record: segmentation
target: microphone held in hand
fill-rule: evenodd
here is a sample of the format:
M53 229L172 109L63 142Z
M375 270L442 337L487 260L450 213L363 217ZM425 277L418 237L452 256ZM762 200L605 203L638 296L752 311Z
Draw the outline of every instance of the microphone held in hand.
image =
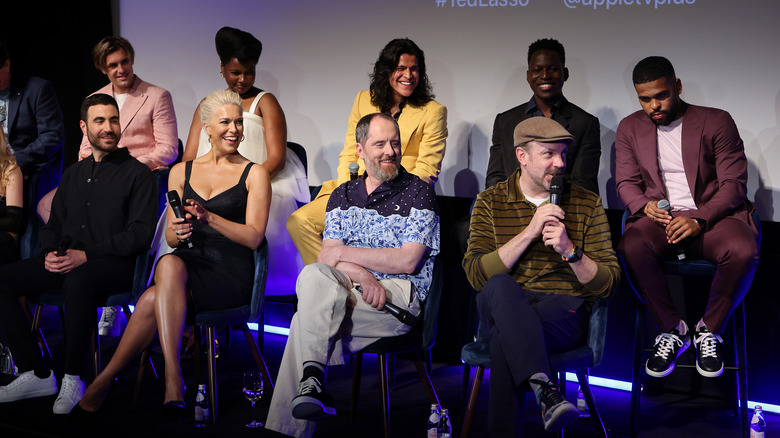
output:
M167 193L168 202L172 209L176 218L184 218L185 216L180 197L177 191L172 190ZM180 240L189 248L193 248L193 245L190 238Z
M67 250L70 246L71 242L71 240L70 236L65 235L67 236L63 236L61 241L56 251L55 255L60 257L66 255L67 251Z
M658 201L657 206L658 208L663 210L667 212L670 212L672 208L668 200L664 199ZM677 259L681 261L687 258L682 244L676 244L677 250Z
M561 176L554 176L551 181L550 190L550 203L560 206L563 190L563 181Z
M416 317L409 312L387 301L384 306L384 310L385 310L392 315L401 322L407 325L412 326L416 323ZM358 285L354 288L362 295L362 286Z
M348 167L350 174L350 181L353 180L357 179L358 177L359 166L357 162L351 162L348 166Z

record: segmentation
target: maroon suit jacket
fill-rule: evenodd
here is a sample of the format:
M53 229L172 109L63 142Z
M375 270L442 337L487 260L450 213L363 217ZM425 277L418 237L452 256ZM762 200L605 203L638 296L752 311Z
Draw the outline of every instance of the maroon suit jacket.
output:
M743 144L734 121L727 112L717 109L685 104L686 108L682 125L682 152L683 164L690 189L698 210L678 212L679 216L700 218L707 221L708 228L727 216L733 216L755 227L750 216L751 206L746 199L747 185L747 163ZM640 110L623 119L617 129L615 142L617 191L623 202L634 216L642 215L642 209L648 202L668 198L658 163L656 125Z

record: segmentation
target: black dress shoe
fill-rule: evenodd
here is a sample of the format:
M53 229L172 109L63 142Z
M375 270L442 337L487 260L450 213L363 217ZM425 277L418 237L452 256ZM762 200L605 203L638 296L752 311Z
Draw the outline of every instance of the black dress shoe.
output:
M71 411L68 418L80 420L83 419L89 419L93 418L97 415L99 411L88 411L83 409L80 404L76 404Z
M185 408L185 402L176 400L177 401L169 401L165 402L162 406L162 411L165 415L173 417L179 417L183 415Z

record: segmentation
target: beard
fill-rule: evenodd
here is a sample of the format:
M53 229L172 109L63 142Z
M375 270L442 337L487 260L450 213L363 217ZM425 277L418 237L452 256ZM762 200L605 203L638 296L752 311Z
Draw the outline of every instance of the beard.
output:
M89 142L92 147L98 150L105 152L111 152L117 149L120 136L112 132L110 133L98 133L96 134L92 132L88 131L87 136ZM108 142L101 138L101 135L104 136L110 136L114 141Z
M372 175L376 178L383 182L391 181L397 177L399 173L399 163L396 159L393 166L384 166L379 163L381 159L377 159L379 160L366 162L366 165Z

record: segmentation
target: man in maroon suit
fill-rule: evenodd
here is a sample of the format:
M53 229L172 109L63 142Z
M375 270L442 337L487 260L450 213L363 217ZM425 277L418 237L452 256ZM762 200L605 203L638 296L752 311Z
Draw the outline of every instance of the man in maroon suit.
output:
M626 221L625 231L618 248L641 299L646 303L661 333L656 339L653 354L646 364L647 374L662 378L673 371L677 357L690 346L692 338L697 350L697 371L705 377L719 376L723 370L723 342L720 335L730 314L741 301L749 288L758 262L757 229L751 218L752 205L746 200L747 164L743 144L733 119L723 110L692 105L681 100L682 85L669 61L661 57L648 57L637 64L633 72L633 81L642 109L622 120L615 134L617 192L633 216ZM705 313L692 330L682 320L671 298L662 268L663 261L674 258L682 249L689 257L709 260L717 265Z

